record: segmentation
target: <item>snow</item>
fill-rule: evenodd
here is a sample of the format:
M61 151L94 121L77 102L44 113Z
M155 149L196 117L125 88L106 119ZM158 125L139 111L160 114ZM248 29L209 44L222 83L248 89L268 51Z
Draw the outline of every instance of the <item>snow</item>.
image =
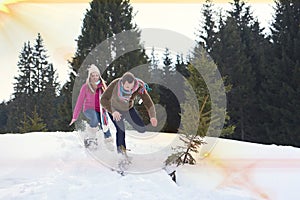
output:
M196 155L197 164L180 166L176 170L177 183L173 182L171 178L165 170L161 169L165 157L169 152L169 146L172 146L176 135L172 134L152 133L147 133L142 137L130 130L127 136L127 147L131 149L130 154L133 158L133 164L124 177L111 170L117 159L116 153L104 149L101 135L99 136L100 146L98 150L88 151L82 146L82 132L41 132L22 134L10 134L0 135L0 199L6 200L11 199L25 200L62 199L80 200L85 199L103 199L114 200L123 199L152 200L159 199L220 200L253 200L268 199L272 200L299 199L300 171L300 148L255 144L223 139L206 138L207 144L213 146L211 151L202 150L200 154Z

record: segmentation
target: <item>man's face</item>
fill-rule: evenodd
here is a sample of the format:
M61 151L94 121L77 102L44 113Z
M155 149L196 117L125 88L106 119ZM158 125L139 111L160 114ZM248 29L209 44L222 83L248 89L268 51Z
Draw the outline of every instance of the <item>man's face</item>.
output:
M133 89L134 85L134 81L131 83L130 84L127 80L123 85L123 88L128 91L131 91Z

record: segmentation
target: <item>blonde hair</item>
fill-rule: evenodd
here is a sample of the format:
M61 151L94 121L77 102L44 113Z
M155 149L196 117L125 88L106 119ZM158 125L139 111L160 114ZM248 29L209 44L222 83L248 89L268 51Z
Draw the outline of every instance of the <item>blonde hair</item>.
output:
M86 82L87 86L88 84L89 91L94 94L95 94L95 90L97 89L97 86L93 83L90 81L91 75L93 73L97 73L99 75L99 79L102 83L103 85L102 89L104 90L102 91L106 90L107 86L105 82L101 76L100 71L96 66L97 65L91 64L89 68L88 69L88 76Z

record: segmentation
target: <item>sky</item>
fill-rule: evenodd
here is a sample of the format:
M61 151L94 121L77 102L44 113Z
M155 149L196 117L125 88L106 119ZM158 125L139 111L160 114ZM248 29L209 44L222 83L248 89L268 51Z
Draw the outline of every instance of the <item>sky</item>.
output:
M86 0L0 0L0 102L9 100L12 96L14 79L18 74L18 69L17 64L19 55L25 42L29 41L33 44L39 32L44 40L44 45L47 50L48 60L53 63L58 75L58 81L62 84L66 82L70 71L68 63L76 51L76 40L81 32L82 22L85 13L89 6L90 1ZM201 18L202 1L190 0L186 1L164 0L165 1L133 0L131 4L133 7L133 12L136 13L134 21L140 29L147 28L158 28L171 30L182 34L196 41L196 33L199 29ZM254 0L248 1L252 5L254 16L257 17L263 27L268 27L272 19L273 9L273 3L269 0L261 1ZM228 1L215 1L217 7L225 9L229 7Z

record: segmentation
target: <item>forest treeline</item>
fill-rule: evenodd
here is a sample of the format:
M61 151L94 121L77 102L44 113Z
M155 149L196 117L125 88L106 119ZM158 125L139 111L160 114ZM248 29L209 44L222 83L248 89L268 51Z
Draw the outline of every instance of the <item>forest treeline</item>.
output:
M251 6L243 1L237 0L230 2L231 8L225 12L217 9L213 1L208 0L198 9L202 20L198 28L195 51L204 49L217 66L223 78L227 91L227 115L224 133L222 137L259 143L289 145L300 147L300 13L300 2L296 0L276 0L274 5L275 13L268 31L264 31L257 18L253 15ZM106 69L101 73L108 84L113 80L136 66L146 64L149 76L153 79L159 79L171 82L178 81L174 79L179 74L187 79L196 92L199 103L208 95L206 85L200 75L193 66L196 52L186 56L178 55L174 58L167 47L161 56L153 49L151 55L147 55L141 44L139 26L133 23L133 8L128 0L113 0L108 2L101 0L93 0L85 14L81 32L77 39L77 49L69 64L71 71L69 78L63 85L58 84L55 68L48 60L47 50L43 43L43 37L39 34L34 42L27 41L21 50L17 64L19 70L15 78L14 92L10 101L0 103L0 133L22 133L34 131L73 131L75 126L69 127L69 123L72 118L72 106L75 94L73 90L76 78L84 80L84 76L80 70L93 63L85 62L86 58L98 44L117 34L131 29L135 34L135 38L130 38L130 42L142 48L125 54L114 60L114 56L117 52L122 51L122 43L112 43L108 48L108 52L115 52L98 58L95 54L94 63L101 69ZM163 106L167 114L166 123L161 131L177 133L181 120L181 113L180 102L169 88L154 84L150 85L153 89L150 93L155 103ZM147 116L142 108L138 106L143 118ZM100 67L108 62L110 66ZM181 92L184 94L184 85Z

